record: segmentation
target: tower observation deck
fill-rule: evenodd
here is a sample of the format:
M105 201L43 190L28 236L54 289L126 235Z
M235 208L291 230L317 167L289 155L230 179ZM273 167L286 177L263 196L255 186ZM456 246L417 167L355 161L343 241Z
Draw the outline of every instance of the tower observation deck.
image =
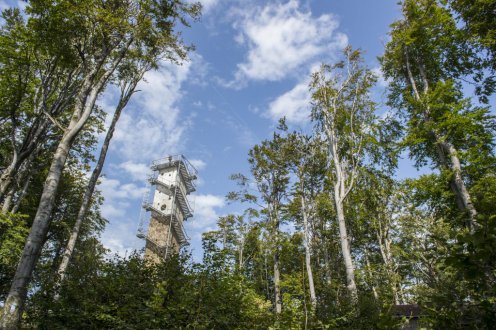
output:
M188 245L189 238L184 230L183 222L193 215L193 210L187 196L196 189L194 183L197 177L197 171L183 155L177 155L163 158L152 162L151 167L153 174L149 176L148 181L154 188L152 198L145 195L143 202L143 209L140 219L137 236L145 241L145 259L154 263L158 263L167 258L173 253L178 253L183 246Z

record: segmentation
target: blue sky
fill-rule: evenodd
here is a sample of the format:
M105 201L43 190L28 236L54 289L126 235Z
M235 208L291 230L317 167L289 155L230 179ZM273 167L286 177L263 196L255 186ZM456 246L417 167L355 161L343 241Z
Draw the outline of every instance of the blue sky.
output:
M146 74L146 80L123 113L111 146L100 188L105 198L102 212L109 222L102 236L103 243L114 252L124 254L131 249L143 247L144 243L135 236L140 214L140 208L149 162L170 154L184 154L199 170L198 188L192 199L196 214L184 224L191 239L191 249L197 260L201 255L201 233L214 229L217 217L237 210L235 206L228 206L223 197L236 186L227 178L234 173L248 173L247 152L253 145L270 136L280 117L286 116L290 127L305 130L310 128L308 117L309 109L308 76L322 62L332 62L347 43L364 50L367 65L379 74L377 56L381 55L390 24L400 15L397 1L344 0L272 1L202 0L204 11L202 19L183 31L184 41L196 45L196 51L190 54L190 61L179 66L163 63L159 70ZM116 90L110 89L99 99L99 104L111 114L116 102ZM409 160L401 161L400 177L414 175ZM384 103L384 83L380 82L374 93L377 102ZM18 1L0 0L0 9L12 5L20 5ZM382 105L378 112L388 111Z
M143 242L134 237L140 212L139 208L148 164L154 159L170 154L182 153L196 165L199 171L198 190L192 198L195 209L194 216L186 222L185 227L191 239L190 248L197 260L201 255L201 233L214 229L217 217L238 210L225 202L224 196L236 187L228 178L231 173L248 173L247 152L253 145L270 136L279 118L285 115L293 128L308 129L309 94L307 85L309 75L319 63L333 61L344 46L349 43L366 51L366 62L373 70L378 68L377 56L381 54L390 23L400 15L396 1L341 0L329 1L261 1L203 0L204 12L202 20L183 32L185 42L196 45L196 51L190 55L191 61L179 67L164 64L160 70L149 74L120 122L105 170L105 177L100 188L106 199L102 211L109 221L108 227L102 238L107 247L121 253L126 250L143 247ZM375 92L378 102L384 101L383 91L380 85ZM110 108L114 103L108 95L101 100Z

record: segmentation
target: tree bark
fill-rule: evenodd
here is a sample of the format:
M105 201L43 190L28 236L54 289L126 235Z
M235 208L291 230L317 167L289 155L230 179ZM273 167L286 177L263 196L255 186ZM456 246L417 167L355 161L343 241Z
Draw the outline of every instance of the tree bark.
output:
M4 305L0 328L5 329L16 329L20 328L20 322L28 288L34 268L39 257L49 228L55 197L63 170L71 147L74 140L88 119L94 107L98 95L112 74L121 58L118 58L110 69L95 81L99 68L95 67L88 73L82 85L81 92L77 99L75 109L69 125L65 131L58 145L45 182L37 211L21 257L16 270L10 290Z
M274 217L274 236L275 240L274 257L273 256L274 262L274 294L275 302L276 314L281 314L282 310L282 300L280 286L280 278L279 255L279 219L277 213Z
M338 154L338 149L336 144L337 138L331 130L328 134L331 138L331 153L333 157L336 175L336 180L334 186L334 199L339 230L342 255L345 266L347 282L347 288L350 295L353 300L357 300L358 296L354 273L355 269L351 253L351 249L348 236L343 204L347 193L352 186L346 187L345 184L344 166Z
M437 147L437 151L441 162L441 166L449 169L454 173L450 183L450 187L453 193L455 194L459 208L468 212L468 226L471 231L479 227L477 220L477 212L473 204L469 193L463 180L462 175L461 163L458 156L458 152L454 145L450 143L447 139L434 130L431 130L430 133ZM421 101L421 96L411 69L411 66L407 50L405 49L405 55L407 74L407 80L412 88L414 96L417 101ZM422 64L418 65L423 85L423 94L426 95L429 91L429 82ZM433 122L430 113L429 106L424 111L424 122ZM450 158L450 161L447 160L446 155Z
M365 257L367 270L369 274L368 273L371 282L374 278L372 272L371 267L368 256L368 252L366 250L365 252ZM379 301L379 296L375 285L373 283L371 286L375 301Z
M309 284L310 297L312 309L314 312L316 308L316 296L313 275L311 264L310 236L308 219L308 215L306 209L306 205L305 198L302 191L301 199L303 220L304 224L304 234L305 256L305 261L307 273Z
M28 190L31 180L31 175L29 175L26 179L22 190L19 195L18 195L15 203L11 211L11 213L15 213L18 211L22 201L26 194Z
M134 78L129 84L122 87L120 99L113 116L113 118L108 130L101 148L100 154L96 165L93 171L84 194L82 202L73 228L69 239L63 254L62 260L58 269L57 273L59 277L57 281L55 298L59 298L58 289L63 282L66 276L66 271L68 266L83 223L87 212L99 177L103 168L105 161L109 145L114 133L116 125L123 110L126 106L135 89L137 84L141 79L144 73L144 72L139 76Z
M346 225L342 201L339 201L339 193L336 193L336 189L335 187L336 210L339 229L341 248L346 271L347 283L347 288L352 298L353 299L357 299L358 295L357 290L354 273L355 269L351 255L351 251Z
M5 213L9 211L11 207L12 202L15 191L14 187L11 187L11 188L8 193L7 193L2 205L2 212Z

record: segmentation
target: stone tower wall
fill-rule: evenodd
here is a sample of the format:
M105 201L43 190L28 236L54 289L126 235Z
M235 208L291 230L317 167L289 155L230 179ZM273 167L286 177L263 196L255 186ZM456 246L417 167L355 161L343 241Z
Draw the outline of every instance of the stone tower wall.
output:
M145 246L145 259L153 263L158 263L166 257L166 253L178 253L180 249L180 244L179 239L176 235L173 227L170 223L173 213L178 222L182 225L184 216L174 196L174 192L164 187L157 183L155 187L154 195L152 205L156 209L162 212L166 217L155 218L152 212L147 235L148 240ZM160 169L157 180L169 185L179 186L185 197L187 195L185 186L181 176L178 172L177 166Z

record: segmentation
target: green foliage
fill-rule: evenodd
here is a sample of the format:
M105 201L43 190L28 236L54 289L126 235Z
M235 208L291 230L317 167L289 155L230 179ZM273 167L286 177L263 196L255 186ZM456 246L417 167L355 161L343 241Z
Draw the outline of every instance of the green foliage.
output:
M175 257L162 264L154 266L146 263L137 253L127 258L115 257L105 260L100 252L91 249L102 249L97 245L92 245L86 252L80 251L76 254L74 263L69 270L69 278L64 282L59 300L53 303L49 292L38 292L32 300L28 313L31 323L42 329L101 329L118 328L141 329L145 328L156 329L185 328L208 329L267 329L270 323L271 317L269 310L271 304L252 289L243 278L235 274L221 272L217 269L190 263L183 257ZM95 259L94 252L101 257Z
M26 223L26 216L21 214L1 213L0 211L0 295L0 299L5 299L4 296L8 289L10 284L10 280L14 273L20 255L22 251L27 234L29 230Z
M312 76L312 115L317 131L308 136L300 132L290 132L283 118L272 137L254 146L249 153L250 176L232 175L240 190L228 194L228 201L248 203L244 213L225 215L219 219L217 229L203 234L204 262L194 264L188 256L176 256L159 265L150 265L136 252L127 257L109 256L97 237L106 223L98 210L104 199L96 193L57 300L55 270L77 213L87 182L84 172L88 171L105 115L96 105L82 132L75 138L57 195L46 242L33 277L24 325L44 329L400 329L409 321L391 314L395 304L421 304L423 323L445 329L468 328L487 329L494 328L496 311L496 161L494 153L496 121L489 106L479 106L466 94L465 81L471 77L479 101L486 102L494 91L495 51L495 2L491 0L405 0L401 4L404 17L391 25L390 39L381 60L385 76L390 83L388 103L396 112L380 119L368 91L377 79L362 63L361 52L347 47L343 61L324 66ZM19 10L4 10L0 38L0 168L6 169L17 154L33 159L18 166L12 185L18 213L0 213L0 301L4 299L37 207L54 150L71 117L80 85L92 64L105 68L96 75L104 74L112 60L125 53L109 82L116 83L139 77L142 72L158 67L159 60L181 62L192 47L184 44L175 24L198 19L201 5L179 0L106 1L31 0L24 17ZM338 208L331 193L339 170L347 184L342 200L357 282L358 298L353 300L348 293L336 218ZM397 183L392 177L400 151L407 149L418 167L432 166L433 172ZM466 227L466 210L461 209L452 181L459 173L476 210L478 227L471 230ZM311 305L305 254L309 253L316 295L316 307ZM278 285L281 291L282 313L276 313L275 292ZM28 138L44 124L43 132L32 142ZM451 157L459 159L461 168L457 174ZM276 284L275 266L280 270L280 283ZM447 152L441 145L449 144L456 152ZM327 157L331 148L339 160ZM25 196L19 189L28 182ZM48 121L44 112L54 115ZM25 147L35 141L36 148Z

